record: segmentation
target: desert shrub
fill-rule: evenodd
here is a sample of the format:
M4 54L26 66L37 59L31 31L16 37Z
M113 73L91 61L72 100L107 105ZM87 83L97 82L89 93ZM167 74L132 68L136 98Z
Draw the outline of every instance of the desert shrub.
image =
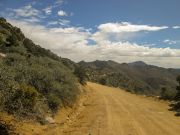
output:
M176 100L180 102L180 76L178 76L176 80L177 80L178 84L177 88L176 86L177 92L175 99Z
M100 84L105 85L106 85L106 79L105 78L101 78L99 81Z
M7 110L11 113L26 114L27 110L30 112L35 113L42 114L39 112L44 112L48 109L46 107L38 107L42 109L39 110L36 103L40 100L44 100L38 106L42 106L42 103L47 104L51 111L56 112L59 106L72 106L76 99L78 93L79 93L77 85L77 80L71 71L60 62L46 57L37 57L31 56L30 58L25 56L18 53L10 53L7 57L3 59L2 64L5 68L1 67L1 71L5 74L1 74L3 78L4 82L2 82L4 89L12 95L7 98L9 102L6 102L6 106ZM36 92L43 96L40 98L36 96ZM27 94L29 98L25 98ZM10 85L9 88L6 87ZM14 102L11 104L12 100ZM28 106L26 108L23 106ZM17 108L21 108L20 110Z
M20 86L20 90L16 92L18 93L17 96L22 96L23 98L22 103L23 101L22 105L25 107L28 107L33 108L33 107L35 104L38 96L38 92L37 91L34 87L26 85L27 84L21 84Z
M19 113L18 115L24 114L28 115L28 113L33 113L34 110L33 109L36 103L36 102L38 95L37 91L32 87L30 86L24 85L26 84L22 84L16 89L9 92L11 92L11 96L10 97L5 103L5 109L10 113Z
M87 84L86 83L87 77L86 72L84 68L80 66L77 66L75 69L74 73L78 78L79 82L83 85Z
M18 46L12 46L9 50L10 53L17 53L21 55L25 55L26 53L26 48L25 50L24 46L20 45L20 42Z
M1 123L0 124L0 134L5 135L9 135L8 130L9 130L7 126L5 124Z
M0 119L0 135L20 135L17 133L15 133L15 128L13 124L9 123L6 122Z
M62 102L60 98L54 94L49 94L47 98L48 100L48 104L50 108L53 112L56 112L60 106L61 104L62 106Z
M174 110L178 112L180 112L180 102L178 101L173 107Z
M14 114L18 116L28 116L33 115L42 118L45 113L55 112L61 106L72 106L77 97L79 90L77 85L78 81L77 77L74 74L74 63L67 59L63 59L59 57L50 51L40 47L39 45L35 45L32 41L24 37L20 29L12 26L3 19L0 19L0 51L6 54L6 57L0 59L0 111L6 111L10 113Z
M15 80L16 72L13 71L14 67L13 69L9 68L9 66L3 66L1 67L0 68L0 107L1 111L6 111L17 116L28 116L32 115L37 116L41 116L46 112L47 112L46 102L44 102L44 96L40 95L34 87L24 83L19 83L16 81Z
M161 99L168 100L173 100L174 99L176 95L176 91L173 90L169 88L163 87L161 90L160 97Z
M1 17L0 20L0 26L2 26L4 28L8 30L9 30L13 27L6 21L6 19Z
M6 40L8 43L6 45L7 47L14 46L18 46L18 40L16 36L15 35L11 35L9 36L8 36Z
M10 32L7 30L3 28L1 30L0 28L0 33L4 35L10 35Z
M177 95L176 93L175 99L177 102L176 103L173 107L173 109L177 111L179 115L180 111L180 76L178 76L176 80L177 80L178 84L177 89L176 87L177 91Z
M25 38L23 42L23 44L27 51L27 53L29 53L35 56L49 57L50 58L54 60L59 61L61 60L60 57L59 57L51 52L51 51L40 47L39 45L35 45L32 41L26 38Z

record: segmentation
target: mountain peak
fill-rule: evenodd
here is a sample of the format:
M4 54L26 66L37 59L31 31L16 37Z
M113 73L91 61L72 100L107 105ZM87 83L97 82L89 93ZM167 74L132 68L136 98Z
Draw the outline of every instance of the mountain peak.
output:
M128 63L128 65L135 66L146 66L147 64L145 62L141 61L134 61L136 62Z

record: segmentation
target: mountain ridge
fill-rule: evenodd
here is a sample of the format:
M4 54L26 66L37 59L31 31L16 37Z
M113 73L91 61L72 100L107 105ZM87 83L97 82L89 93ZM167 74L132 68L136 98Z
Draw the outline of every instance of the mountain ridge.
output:
M180 73L180 69L165 68L152 65L149 65L144 62L140 61L138 61L130 63L119 63L111 60L109 61L102 61L82 62L77 63L82 66L86 71L88 75L90 81L96 82L107 85L117 87L121 87L127 89L131 91L133 88L133 92L139 93L158 94L160 93L162 87L167 87L173 91L176 92L175 88L177 84L176 79L176 78ZM128 83L126 84L123 83Z

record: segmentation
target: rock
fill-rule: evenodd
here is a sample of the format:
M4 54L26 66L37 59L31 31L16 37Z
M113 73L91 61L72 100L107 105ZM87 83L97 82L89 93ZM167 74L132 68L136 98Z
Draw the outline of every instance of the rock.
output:
M48 123L53 124L55 124L55 120L51 117L46 117L45 119Z
M6 57L6 54L2 53L0 53L0 57Z

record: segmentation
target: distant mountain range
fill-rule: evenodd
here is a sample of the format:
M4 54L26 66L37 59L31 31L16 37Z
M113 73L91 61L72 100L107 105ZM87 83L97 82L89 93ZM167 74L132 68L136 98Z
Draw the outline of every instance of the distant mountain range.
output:
M103 61L95 60L97 61L90 62L86 62L82 61L78 63L81 66L85 69L87 75L89 80L95 82L110 86L123 88L132 92L138 93L141 94L155 94L159 95L160 92L162 87L165 87L173 91L177 91L176 90L175 88L177 84L176 79L177 76L180 75L180 69L168 69L151 65L146 64L145 62L139 61L131 63L123 63L121 64L110 60L108 61Z

